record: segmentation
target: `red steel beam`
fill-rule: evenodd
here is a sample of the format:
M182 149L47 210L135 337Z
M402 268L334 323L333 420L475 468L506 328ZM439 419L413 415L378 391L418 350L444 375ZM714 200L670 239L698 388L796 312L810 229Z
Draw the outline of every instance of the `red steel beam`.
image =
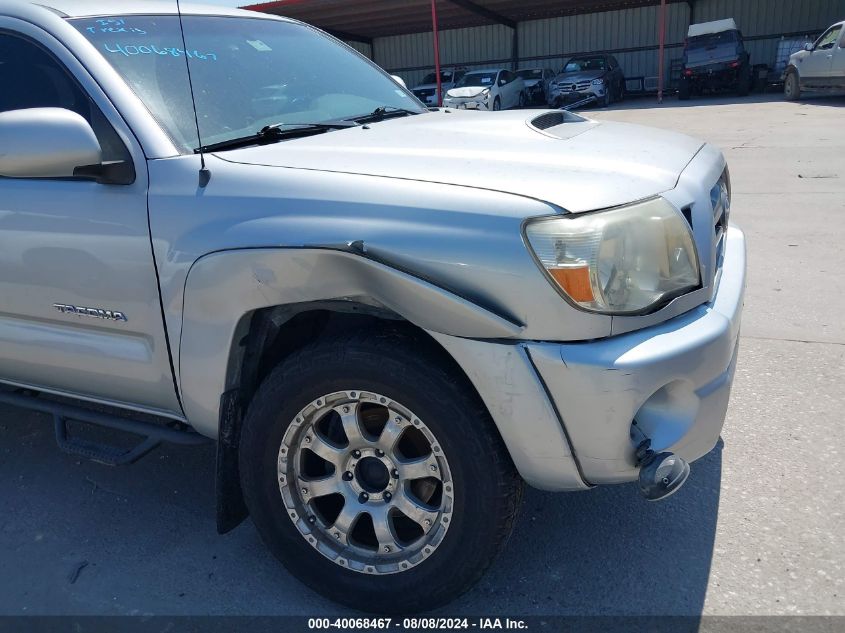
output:
M664 79L664 56L666 33L666 0L661 0L659 23L659 41L658 80L658 103L663 103Z
M442 106L443 97L442 92L441 67L440 62L439 39L439 30L436 4L436 0L431 0L433 35L434 56L435 64L435 71L437 82L437 103L438 107Z

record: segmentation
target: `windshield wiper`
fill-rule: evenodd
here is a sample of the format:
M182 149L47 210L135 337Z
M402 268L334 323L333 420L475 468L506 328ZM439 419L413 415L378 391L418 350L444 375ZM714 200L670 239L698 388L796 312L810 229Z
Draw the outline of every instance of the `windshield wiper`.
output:
M310 136L334 130L357 126L357 122L345 121L336 122L278 124L266 126L254 134L227 140L207 145L194 149L194 153L207 152L205 153L240 148L255 145L265 145L285 140Z
M420 114L420 112L392 106L380 106L371 113L347 118L346 120L361 124L365 123L378 122L390 118L395 118Z

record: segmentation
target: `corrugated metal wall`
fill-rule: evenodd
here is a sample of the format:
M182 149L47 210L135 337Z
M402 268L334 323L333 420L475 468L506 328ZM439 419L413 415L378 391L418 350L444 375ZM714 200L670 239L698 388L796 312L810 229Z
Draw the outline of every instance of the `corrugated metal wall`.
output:
M482 27L448 30L440 32L441 64L445 67L459 64L468 68L489 66L491 63L502 66L502 60L510 60L512 55L512 29L501 25L491 25ZM421 33L411 35L377 38L373 45L376 63L389 70L403 69L399 73L410 87L420 82L425 74L433 70L433 33Z
M359 52L371 59L373 58L373 53L372 46L366 43L356 42L352 41L348 41L347 44Z
M657 75L658 6L646 7L519 23L519 53L522 67L539 66L559 70L568 57L579 52L613 51L628 77ZM795 33L816 34L835 21L845 19L845 0L695 0L693 14L688 3L668 4L666 71L668 76L671 60L681 57L681 49L691 17L697 22L734 17L747 39L753 63L773 63L779 35ZM509 67L512 54L512 30L502 25L441 31L441 60L444 67L458 65L474 68L489 66ZM377 38L373 45L374 60L381 66L403 77L410 87L419 82L425 74L433 69L432 33Z
M628 77L657 75L657 55L654 49L658 40L659 6L580 15L569 17L525 22L519 24L520 56L524 65L537 65L559 70L573 54L583 52L612 51ZM667 44L683 42L689 22L689 8L686 3L667 5ZM667 59L680 55L680 50L666 52ZM551 59L543 58L552 55Z

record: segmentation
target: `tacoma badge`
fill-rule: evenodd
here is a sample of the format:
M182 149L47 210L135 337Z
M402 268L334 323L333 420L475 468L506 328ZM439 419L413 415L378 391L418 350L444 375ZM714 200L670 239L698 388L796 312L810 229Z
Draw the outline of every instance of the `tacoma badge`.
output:
M81 307L65 304L60 304L56 303L54 306L58 311L64 314L73 314L115 321L127 321L125 314L119 311L107 310L99 308Z

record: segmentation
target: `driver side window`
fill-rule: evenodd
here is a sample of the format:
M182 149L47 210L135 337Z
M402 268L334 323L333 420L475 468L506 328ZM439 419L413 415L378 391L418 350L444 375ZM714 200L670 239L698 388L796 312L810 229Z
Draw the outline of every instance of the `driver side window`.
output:
M0 108L0 112L24 109L51 107L71 110L86 119L92 127L102 147L104 161L131 161L127 149L106 118L62 64L38 44L19 36L0 32Z
M828 50L833 48L840 34L842 27L838 26L830 29L820 38L816 48L818 50Z

